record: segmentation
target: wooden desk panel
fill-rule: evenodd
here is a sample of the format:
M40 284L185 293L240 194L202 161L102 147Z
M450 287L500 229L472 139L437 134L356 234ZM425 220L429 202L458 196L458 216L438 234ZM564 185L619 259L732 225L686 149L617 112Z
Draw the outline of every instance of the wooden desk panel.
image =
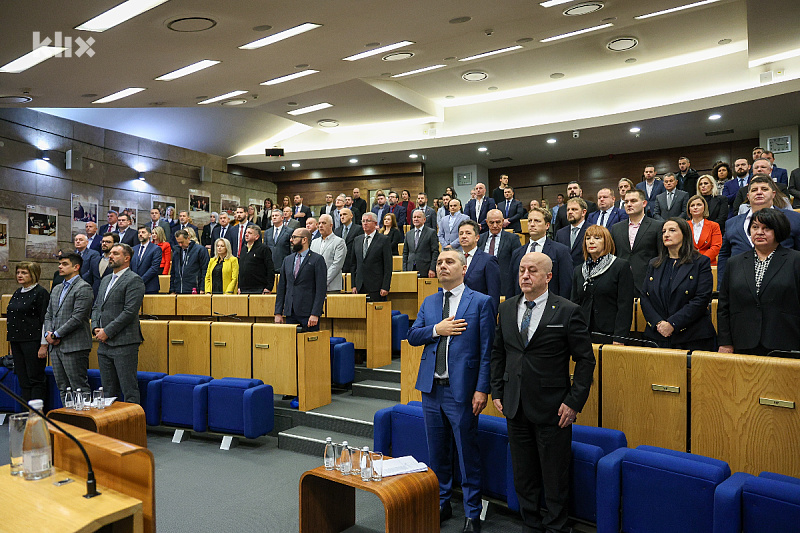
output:
M9 303L12 296L12 294L4 294L0 296L0 312L4 317L7 313L7 308Z
M367 355L366 366L369 368L379 368L391 364L392 353L391 344L391 315L392 307L391 302L369 302L366 304L367 310L366 333L367 339Z
M800 476L800 456L796 452L800 436L800 414L798 410L800 395L797 384L800 380L800 360L758 356L695 351L691 357L692 411L691 424L692 452L723 460L729 463L732 471L742 471L756 475L763 470L796 477ZM791 403L776 406L774 400Z
M273 293L268 295L249 295L248 300L248 314L252 317L274 317L276 297Z
M170 341L169 352L169 374L175 374L180 373L202 375L210 375L210 347L211 321L169 321L169 337Z
M343 274L344 278L344 288L345 292L350 292L352 289L352 275L349 273L345 273Z
M577 423L587 426L600 427L600 422L599 418L600 414L600 366L600 344L592 344L596 362L593 375L593 381L586 404L583 409L578 415L578 419ZM570 360L570 373L571 379L574 372L575 362Z
M99 341L94 337L92 337L92 347L89 356L89 369L98 369L99 367L98 361L97 350L99 345Z
M417 303L417 309L421 308L423 302L426 297L437 292L439 288L439 282L437 278L419 278L417 282L418 286L417 292L418 296Z
M116 402L102 410L94 409L79 411L73 409L61 408L50 411L47 415L58 421L63 422L145 448L147 448L147 441L145 415L143 408L137 404L121 402Z
M718 300L714 298L711 302L710 307L711 320L714 327L718 333L718 321L717 317L718 307Z
M392 306L392 310L397 310L404 314L408 315L411 321L415 320L418 312L418 296L416 292L412 293L395 293L393 292L388 295L388 299Z
M207 317L211 315L211 294L200 294L194 295L191 294L187 295L176 295L176 314L180 316L198 316Z
M297 329L296 325L280 324L262 324L258 323L253 325L252 336L252 378L261 379L264 383L272 385L274 394L289 395L298 395L297 378Z
M391 293L417 293L417 285L418 275L416 271L409 271L407 272L393 272L391 282Z
M406 404L411 401L421 401L421 392L415 388L418 375L422 352L424 351L424 346L415 347L410 345L407 340L401 340L401 403Z
M227 377L252 378L252 323L211 323L211 375L216 379Z
M367 332L364 318L355 319L347 318L337 318L332 320L333 328L333 336L344 337L349 342L354 342L354 349L367 350ZM388 333L384 331L384 336Z
M159 275L159 293L164 294L168 294L169 292L171 275Z
M521 233L524 234L529 235L528 219L526 218L522 218L521 220L520 218Z
M357 318L362 319L366 318L366 294L329 294L326 300L326 309L325 316L328 318Z
M687 387L687 351L603 345L601 373L602 426L625 432L630 447L646 444L681 451L687 451L688 392ZM664 386L675 387L674 392L658 390Z
M402 256L393 256L393 271L396 272L401 272L402 270Z
M404 243L399 243L398 246L398 252L399 256L403 256L404 247Z
M10 345L7 339L7 318L0 318L0 357L10 354Z
M169 322L164 320L141 320L140 324L144 341L140 346L139 351L139 360L138 369L142 371L161 372L168 373L169 367Z
M715 265L711 266L713 283L712 287L716 290L717 289L718 277L717 266Z
M647 322L644 316L640 302L637 299L635 302L635 312L636 332L644 332L646 328Z
M299 406L299 411L308 411L331 403L330 337L330 331L320 331L297 334L297 387Z
M143 300L142 309L142 313L148 315L153 315L159 317L171 317L176 315L176 296L167 294L165 295L158 294L160 295L145 295Z
M221 315L235 315L239 317L246 317L250 316L248 312L248 295L213 295L211 300L212 306L212 315L220 314Z

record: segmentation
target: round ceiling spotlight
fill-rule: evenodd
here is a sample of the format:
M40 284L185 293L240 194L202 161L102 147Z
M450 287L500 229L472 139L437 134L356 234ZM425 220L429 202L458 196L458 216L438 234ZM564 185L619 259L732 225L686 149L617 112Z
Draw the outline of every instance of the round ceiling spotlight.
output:
M298 64L293 68L300 69L304 69L309 67L309 64Z
M721 114L718 114L716 113L709 116L708 119L714 121L718 120L722 118Z
M261 32L266 31L268 31L272 29L272 25L260 25L252 28L253 31Z
M442 59L445 61L451 61L456 59L456 57L454 56L449 56Z
M217 25L217 22L213 19L206 17L182 17L171 20L166 23L167 28L176 32L200 32L208 30Z
M459 24L468 22L472 20L472 18L468 16L464 16L460 17L454 18L450 20L449 21L450 24Z
M522 38L517 40L516 43L519 44L523 44L531 42L535 39L528 37L526 38Z
M358 163L358 159L356 158L351 158L350 160L349 158L349 163L353 164Z
M477 82L485 80L488 78L488 73L481 71L469 71L464 73L461 77L466 81L473 82Z
M550 78L555 79L560 79L565 77L565 74L563 73L557 72L550 74Z
M723 45L730 44L732 41L732 39L725 38L718 41L718 45Z
M317 122L318 126L326 128L330 128L337 127L339 126L339 122L333 119L322 119Z
M446 95L445 98L448 99L455 99L455 96L453 95Z
M382 57L382 61L400 61L412 58L415 54L412 52L404 51L406 52L398 52L386 55Z
M579 16L589 14L598 11L604 7L604 4L601 2L586 2L571 7L563 11L564 16Z
M228 106L236 106L241 105L247 103L247 99L234 99L232 100L228 100L222 103L221 105Z
M300 163L295 162L290 165L294 168L298 168L300 167Z
M639 133L641 130L641 128L637 127L631 127L629 130L630 133Z
M625 60L625 63L629 64L633 64L633 63L637 62L637 59L635 58L629 58Z
M367 48L375 48L380 46L382 44L379 42L369 42L371 43L366 43L365 46Z
M488 150L488 148L483 146L476 149L480 152L487 152Z
M554 144L558 141L554 138L550 138L545 141L549 144Z
M639 41L634 37L618 37L608 42L606 46L609 50L617 52L626 51L632 49L638 45Z
M498 87L494 86L492 86L488 87L489 92L490 91L493 91L498 90Z
M32 102L33 98L29 96L15 95L0 95L0 104L16 104Z
M413 159L417 159L419 157L418 154L414 153L410 153L412 154L409 154L409 158Z
M298 103L293 101L289 101L288 103L287 101L287 106L291 106L293 107L298 105Z

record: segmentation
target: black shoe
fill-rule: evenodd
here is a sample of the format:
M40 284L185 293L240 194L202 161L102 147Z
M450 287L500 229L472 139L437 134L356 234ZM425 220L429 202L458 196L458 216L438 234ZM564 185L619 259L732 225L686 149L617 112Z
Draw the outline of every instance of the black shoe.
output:
M441 505L439 510L440 512L440 523L446 521L452 517L452 510L451 505L449 501L448 501Z
M480 533L481 529L481 522L480 518L473 519L469 518L465 518L465 524L463 529L463 533Z

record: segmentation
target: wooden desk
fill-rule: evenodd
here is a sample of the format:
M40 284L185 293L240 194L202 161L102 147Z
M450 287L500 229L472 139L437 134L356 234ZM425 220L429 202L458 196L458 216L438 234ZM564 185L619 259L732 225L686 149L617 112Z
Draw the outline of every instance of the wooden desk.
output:
M94 532L110 524L114 532L143 532L143 510L141 501L108 488L98 485L100 496L90 499L82 498L86 491L86 481L61 468L54 468L54 475L37 481L26 481L22 476L11 476L9 472L10 465L0 466L0 491L4 496L8 511L4 515L1 528L5 531L68 532ZM58 487L53 485L54 481L63 479L69 477L76 481Z
M142 306L142 313L146 315L151 315L159 317L171 317L176 315L176 296L167 294L159 294L157 295L145 295Z
M333 335L343 337L354 344L356 349L365 349L367 353L367 368L375 368L385 366L391 363L391 343L387 341L387 333L391 332L391 302L366 302L366 295L360 294L345 294L339 295L329 294L327 298L325 316L333 321Z
M212 304L212 315L216 316L217 313L221 315L235 315L240 318L248 317L248 295L214 295L211 300Z
M408 315L410 320L416 319L418 308L418 275L416 271L407 271L403 272L392 272L391 289L388 298L392 305L392 310L398 310Z
M211 294L191 294L187 295L176 295L176 314L186 316L198 316L207 317L211 316Z
M7 308L9 303L12 296L12 294L3 294L0 298L0 312L4 317L7 313Z
M431 469L423 472L383 478L380 482L362 482L360 476L345 476L336 470L328 471L321 466L303 474L300 481L300 532L330 533L343 531L355 524L355 488L365 490L378 496L385 508L385 529L386 533L407 532L439 532L438 499L438 479Z
M72 409L61 408L50 411L48 416L59 422L63 422L94 432L146 448L147 444L145 415L142 407L136 404L121 402L116 402L102 410L92 409L85 411L76 411Z
M171 275L159 275L159 293L164 294L168 294L169 292L170 285L171 279L170 281Z

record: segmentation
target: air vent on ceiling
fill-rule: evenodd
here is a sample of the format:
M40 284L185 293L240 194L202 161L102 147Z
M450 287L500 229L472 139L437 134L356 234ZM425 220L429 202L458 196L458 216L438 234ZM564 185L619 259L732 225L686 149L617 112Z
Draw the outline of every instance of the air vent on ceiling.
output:
M513 158L505 156L507 157L493 158L491 158L488 160L494 163L510 161L512 161L512 159Z
M734 129L728 129L726 130L722 130L707 132L705 132L705 136L709 136L707 137L722 135L730 134L734 133Z
M170 30L178 32L200 32L208 30L216 26L217 22L211 18L205 17L181 17L167 22L166 25Z

